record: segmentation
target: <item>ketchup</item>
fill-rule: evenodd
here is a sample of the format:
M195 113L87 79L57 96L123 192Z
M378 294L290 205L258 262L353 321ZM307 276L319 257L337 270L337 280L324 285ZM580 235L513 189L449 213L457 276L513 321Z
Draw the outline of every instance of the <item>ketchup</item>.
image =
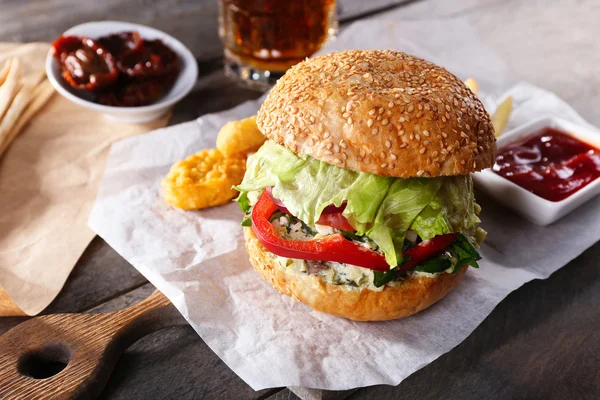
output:
M493 171L503 177L531 192L545 199L556 202L564 199L589 184L600 176L600 150L593 147L559 130L552 128L544 128L525 139L509 145L499 151Z

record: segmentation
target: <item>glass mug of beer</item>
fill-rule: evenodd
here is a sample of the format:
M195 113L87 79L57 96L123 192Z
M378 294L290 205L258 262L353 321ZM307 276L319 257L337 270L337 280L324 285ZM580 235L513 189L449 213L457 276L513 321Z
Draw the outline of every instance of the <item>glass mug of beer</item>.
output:
M240 80L249 86L260 89L266 89L276 82L288 68L317 52L325 42L337 32L335 0L219 0L219 33L224 45L225 57L225 72L227 76Z

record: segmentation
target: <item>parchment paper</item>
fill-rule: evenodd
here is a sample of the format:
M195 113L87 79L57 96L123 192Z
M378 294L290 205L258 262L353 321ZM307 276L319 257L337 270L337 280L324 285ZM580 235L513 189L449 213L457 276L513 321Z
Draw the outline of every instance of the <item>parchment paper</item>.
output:
M90 226L155 285L166 294L198 333L223 361L254 389L285 386L296 386L336 390L379 384L394 385L462 342L508 293L534 278L544 279L600 239L600 202L593 200L550 227L538 227L480 196L483 225L490 233L482 248L483 261L479 270L470 270L459 286L438 304L408 319L377 323L358 323L312 311L305 306L277 293L253 271L244 248L240 222L242 215L236 204L195 212L185 212L168 207L162 202L159 183L172 163L204 147L213 147L218 128L229 119L245 117L257 110L258 102L250 102L225 113L205 116L195 121L119 142L112 148L99 195L89 221ZM432 59L461 77L473 76L482 82L483 96L490 105L512 84L511 73L499 57L479 42L473 30L463 21L444 22L432 21L367 21L355 23L329 49L380 47L400 49ZM515 112L509 126L518 125L547 114L558 115L577 122L582 120L570 107L551 93L521 82L510 89L515 98Z
M87 219L95 198L110 145L115 141L165 126L169 116L145 125L125 125L111 122L101 114L78 106L56 94L33 119L0 160L0 316L34 315L40 312L56 297L81 254L95 235L87 226ZM42 43L33 43L25 45L0 44L0 66L9 57L19 57L25 67L25 76L36 81L44 72L44 61L50 45Z

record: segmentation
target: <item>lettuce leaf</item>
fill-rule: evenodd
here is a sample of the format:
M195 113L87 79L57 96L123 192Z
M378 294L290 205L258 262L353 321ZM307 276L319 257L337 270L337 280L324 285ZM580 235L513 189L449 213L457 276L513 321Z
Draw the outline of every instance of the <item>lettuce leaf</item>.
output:
M346 205L343 214L360 235L366 235L374 241L385 255L387 261L393 268L402 262L402 248L407 230L413 226L424 239L438 234L456 232L459 227L467 226L474 220L471 215L472 208L469 204L472 195L463 191L473 191L470 177L449 177L397 179L337 167L305 155L299 155L272 141L268 141L248 160L247 171L243 181L236 189L241 192L237 201L246 206L247 192L259 191L269 186L273 186L273 195L284 203L290 212L313 228L325 206L332 204L340 207L345 201ZM444 200L441 196L450 197Z
M446 180L438 192L435 199L416 217L410 228L415 231L424 241L437 235L455 232L471 231L480 221L475 212L475 204L472 179L468 176L457 176Z

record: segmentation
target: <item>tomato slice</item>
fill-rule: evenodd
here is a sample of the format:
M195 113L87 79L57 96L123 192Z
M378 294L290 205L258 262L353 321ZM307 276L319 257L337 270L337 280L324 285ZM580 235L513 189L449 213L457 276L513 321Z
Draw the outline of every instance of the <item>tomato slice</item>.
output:
M339 207L332 205L327 206L322 212L317 224L327 226L338 229L355 231L355 229L351 226L346 218L342 214L346 206L347 205L343 204ZM273 202L278 206L278 209L291 215L289 211L281 201L273 196L272 191L272 187L266 187L265 191Z
M273 201L265 189L254 207L251 214L252 228L261 244L269 251L282 257L319 261L331 261L345 263L379 271L388 271L390 267L382 254L368 249L346 239L339 233L310 241L286 240L278 236L269 219L274 212L282 208ZM454 240L459 233L450 233L452 234L441 235L422 242L402 253L407 262L397 267L400 271L409 270L429 259L442 253Z
M318 225L323 225L342 230L348 230L355 231L355 229L351 226L346 218L340 213L327 214L323 213L317 222Z

